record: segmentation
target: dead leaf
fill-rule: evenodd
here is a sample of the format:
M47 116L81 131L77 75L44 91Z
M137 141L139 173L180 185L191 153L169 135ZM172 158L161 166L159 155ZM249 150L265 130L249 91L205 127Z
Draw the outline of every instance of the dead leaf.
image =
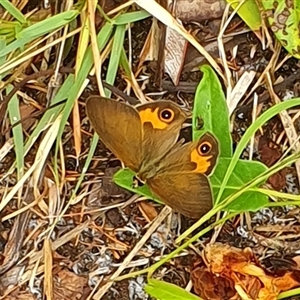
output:
M30 105L21 104L20 107L20 116L21 120L25 120L23 121L22 122L22 126L24 130L28 130L35 122L35 119L30 117L31 114L36 111L36 108L34 106Z
M87 290L91 290L88 286L88 278L82 277L84 276L79 276L67 270L60 270L54 277L54 300L68 300L72 299L73 300L86 299L85 296L87 294Z
M223 14L224 10L226 6L226 1L221 0L217 1L213 0L177 0L176 3L174 16L185 22L197 21L196 22L207 20L211 20L213 19L220 18Z
M35 300L36 298L35 296L27 291L20 291L20 289L17 289L11 294L3 298L3 300Z
M268 300L276 300L280 292L289 290L296 287L300 286L300 282L294 277L292 272L288 271L282 276L276 276L267 275L263 269L258 263L253 254L250 248L240 249L219 243L215 243L206 247L203 252L202 259L195 268L194 266L190 276L193 283L195 292L204 299L211 299L215 300L228 299L245 299Z
M166 32L165 55L165 72L169 75L173 82L176 87L179 82L182 69L184 64L186 52L188 44L187 40L180 34L176 31L168 27L167 26Z
M156 210L153 206L151 202L146 201L142 201L140 202L139 202L138 206L142 214L147 221L150 222L156 218L157 216L157 212Z
M194 291L199 296L204 299L217 300L229 298L233 297L236 293L233 280L215 275L215 274L211 273L209 269L203 265L202 266L198 266L192 270L191 275L191 279L193 283Z
M258 147L258 151L260 155L261 159L261 160L266 166L270 167L276 163L280 158L282 156L282 152L279 145L278 145L269 138L265 136L261 136L259 139ZM288 168L285 168L269 177L268 181L275 190L279 191L283 189L286 185L286 176L288 172Z

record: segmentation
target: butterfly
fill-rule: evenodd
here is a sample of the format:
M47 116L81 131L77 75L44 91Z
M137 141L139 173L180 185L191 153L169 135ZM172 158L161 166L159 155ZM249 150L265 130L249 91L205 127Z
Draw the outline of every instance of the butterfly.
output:
M139 180L147 184L154 196L161 200L176 211L188 217L198 218L208 211L212 206L212 194L210 184L207 177L212 171L217 161L219 151L218 142L212 134L206 133L197 141L185 143L178 141L180 130L188 116L178 105L170 101L162 100L139 105L134 107L128 104L99 96L91 96L87 99L86 106L87 116L100 139L110 150L120 160L129 168L136 173Z

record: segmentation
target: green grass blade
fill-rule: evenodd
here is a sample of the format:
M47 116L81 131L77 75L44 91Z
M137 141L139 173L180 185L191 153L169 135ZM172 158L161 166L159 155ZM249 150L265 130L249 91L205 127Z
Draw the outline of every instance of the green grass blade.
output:
M117 25L126 25L126 24L135 22L140 21L147 18L151 16L147 11L141 10L142 11L131 12L122 14L118 16L114 19L114 24Z
M23 176L24 168L24 152L23 139L22 124L17 124L19 125L14 126L12 130L13 134L14 146L16 158L17 176L18 180ZM8 111L11 125L12 125L21 120L21 118L19 106L19 101L17 95L15 94L11 99L8 104ZM7 88L7 92L11 91L13 87L11 85Z
M78 179L75 187L72 192L71 201L76 198L76 194L81 185L83 179L89 167L91 160L93 159L94 153L98 144L99 138L97 134L94 134L91 143L90 148L81 173L79 178Z
M273 117L282 111L300 105L300 98L296 98L291 100L279 103L270 108L259 117L258 117L254 123L250 125L250 126L245 133L237 146L236 150L229 165L223 181L217 198L215 202L217 204L219 203L224 190L229 179L238 161L240 156L247 145L251 138L260 127Z
M25 17L21 12L21 11L16 8L10 1L4 0L0 0L0 5L2 5L5 10L10 14L17 20L21 23L23 24L27 23L27 19Z
M106 78L106 82L112 85L113 85L115 80L119 65L121 54L123 47L126 29L125 25L121 25L116 27L113 43L108 66ZM112 92L107 89L105 89L105 93L107 97L110 97L111 93Z
M149 279L147 285L145 286L145 290L148 294L157 299L164 300L201 300L202 298L193 294L174 284L159 280L155 279Z
M16 40L8 45L0 51L0 57L4 56L19 48L23 47L26 44L37 38L55 30L61 27L66 25L74 20L78 16L79 12L78 10L71 10L59 14L34 24L20 31L18 35Z
M31 147L35 142L40 135L58 116L62 110L64 106L64 103L60 104L62 105L58 105L46 111L43 115L38 124L30 136L25 145L25 153L27 153ZM51 104L49 105L53 105L62 101L66 100L68 92L71 90L74 83L74 75L69 75L66 79L56 95L52 100Z
M77 98L84 82L88 75L93 63L93 59L92 52L91 48L89 48L86 53L85 57L84 57L82 65L75 80L72 88L68 92L68 97L66 101L62 118L60 128L58 132L57 138L58 142L60 140L66 123L68 119L72 109L74 102ZM102 29L98 35L97 39L98 41L98 45L100 52L104 48L111 34L113 26L107 23Z
M0 49L3 49L6 45L6 44L5 40L0 38ZM4 63L6 60L5 56L3 56L1 57L0 55L0 65L4 64ZM4 74L0 74L0 80L2 80L2 78L6 75Z
M58 132L55 153L55 169L57 169L57 156L59 144L64 130L65 125L73 108L74 102L79 96L79 93L90 71L93 64L93 58L91 46L86 52L81 67L79 71L72 87L68 92L68 97L64 109L59 130ZM111 36L114 26L110 23L106 23L102 28L97 37L98 47L100 51L104 48L108 41ZM74 191L73 192L73 196L74 196L83 179L87 169L89 165L95 149L95 145L92 144L89 150L88 157L85 164L87 166L78 179L78 182ZM93 140L93 143L98 143Z

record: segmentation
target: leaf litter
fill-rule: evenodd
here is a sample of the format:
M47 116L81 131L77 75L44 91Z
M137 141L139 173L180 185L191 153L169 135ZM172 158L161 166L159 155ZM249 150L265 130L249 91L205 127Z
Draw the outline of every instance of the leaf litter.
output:
M168 208L161 209L159 204L135 197L114 187L109 178L119 164L100 143L96 153L74 200L72 193L83 170L91 139L91 131L84 112L84 102L87 94L98 92L93 78L81 97L73 106L73 115L64 126L62 140L58 143L59 153L59 163L50 141L54 139L60 122L51 120L41 129L41 133L26 151L24 170L24 176L19 182L14 167L15 155L12 149L11 133L6 113L6 101L1 103L2 128L6 130L1 139L1 198L6 200L1 202L0 243L0 299L41 299L45 297L57 299L150 299L143 289L147 277L141 276L114 283L110 280L130 271L144 269L177 247L174 242L178 235L191 225L191 221L170 212ZM280 292L299 286L298 266L299 256L299 211L297 207L291 205L284 207L268 207L254 213L244 213L225 223L216 236L217 242L209 245L210 235L206 236L157 271L155 275L159 279L174 283L182 287L188 286L190 275L194 285L193 291L204 297L209 294L210 299L224 299L230 295L258 299L274 299ZM257 115L275 103L274 91L281 99L287 92L299 97L299 62L277 47L274 55L269 48L263 49L259 40L235 15L228 25L189 16L185 18L178 16L192 35L204 45L214 45L201 50L209 60L214 59L228 71L222 77L235 88L245 72L255 72L256 76L246 89L242 84L238 89L226 90L230 100L235 93L240 96L233 109L232 132L234 143L238 143L242 135L252 122L253 102L253 90L259 94ZM126 38L128 50L133 51L132 62L136 82L128 80L121 71L114 87L133 96L142 92L157 99L162 96L171 100L182 101L190 107L196 87L201 77L200 71L186 61L191 47L190 43L179 58L175 76L178 86L174 87L167 76L162 76L161 66L154 61L139 63L139 55L151 26L151 20L145 19L134 24ZM45 111L46 104L55 93L50 84L50 73L40 73L43 56L41 51L14 64L8 60L1 77L1 92L3 96L9 94L3 90L11 82L17 87L22 127L25 140L31 135ZM292 129L299 136L299 110L285 112L285 123L276 117L262 128L263 136L267 136L270 145L276 144L279 149L275 153L272 146L262 146L254 139L254 159L277 161L292 141L286 141L285 132ZM272 183L280 190L291 190L299 195L296 168L289 168ZM58 68L63 65L76 69L74 48L62 64L54 58L45 69ZM125 1L105 1L104 12L129 8ZM34 12L37 4L42 9L42 1L29 1L26 6L19 6L23 13ZM267 73L280 81L272 87L264 85ZM224 12L224 2L219 1L222 11L208 11L218 19ZM195 47L193 61L204 63L203 58ZM100 14L96 14L97 30L103 26L104 20ZM1 18L12 19L0 5ZM223 40L217 39L219 32L226 27ZM49 7L52 11L59 12L59 5ZM249 149L245 149L243 159L249 158ZM56 37L63 37L63 32L58 32ZM34 112L40 112L33 118L29 118ZM60 72L65 78L69 72ZM153 81L157 73L161 78ZM104 62L102 73L107 69ZM76 41L72 46L80 47ZM199 251L204 248L201 258ZM58 57L59 51L52 54ZM196 259L199 263L191 264ZM94 193L98 188L99 194Z

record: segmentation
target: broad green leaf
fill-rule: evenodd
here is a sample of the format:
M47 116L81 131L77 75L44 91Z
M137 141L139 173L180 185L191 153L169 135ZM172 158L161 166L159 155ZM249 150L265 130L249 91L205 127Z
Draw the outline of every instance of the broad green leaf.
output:
M237 164L230 177L225 189L220 202L227 197L232 194L238 191L242 187L249 182L267 170L266 166L260 162L252 161L239 160ZM268 197L265 195L258 192L250 191L244 193L236 199L228 206L228 210L233 211L254 211L260 208L268 203ZM231 160L230 158L220 158L217 166L213 174L210 178L210 180L213 190L214 198L216 199L221 185L226 172Z
M267 168L262 163L251 161L246 161L240 160L236 166L222 196L221 201L230 195L238 191L244 185L264 172ZM245 193L228 206L228 210L233 211L253 211L258 209L268 203L268 196L254 190ZM136 188L132 186L133 180L135 173L128 168L119 170L114 176L113 179L116 184L132 192L148 198L157 202L162 203L151 192L147 185ZM230 162L230 158L221 158L217 167L213 175L210 179L215 199L219 191L225 173Z
M240 1L234 0L227 0L227 1L231 6L234 10L235 9L239 6L239 8L237 12L238 14L249 27L251 29L254 31L258 30L261 28L262 22L260 12L255 0L243 0L244 3L240 6ZM269 2L264 0L261 2Z
M210 66L204 66L200 68L203 73L203 77L197 88L194 102L193 115L193 140L197 140L201 136L207 131L212 132L217 138L219 140L220 152L221 157L232 157L232 139L230 134L228 109L225 97L220 83L216 75ZM202 121L203 123L203 127L199 126Z
M145 291L151 296L156 298L160 300L201 300L202 298L191 293L174 284L169 283L167 282L154 279L150 279L149 278L148 283L145 287Z
M300 4L299 0L295 1L278 0L274 1L266 1L260 0L264 8L267 19L271 29L274 33L276 37L282 45L290 54L299 59L300 57L300 31L299 27L300 17Z
M155 198L149 189L147 185L144 185L140 187L133 187L133 178L135 174L134 172L127 168L120 170L114 174L113 179L114 182L121 187L134 193L136 193L142 196L144 196L152 200L162 203L162 202Z
M219 203L221 198L222 198L222 194L226 188L229 180L232 175L232 173L235 168L237 163L240 161L239 158L243 151L245 149L251 138L260 127L273 117L282 111L286 109L300 105L300 98L295 98L275 105L266 111L260 116L256 119L254 123L251 124L241 139L236 148L233 156L224 175L217 198L215 199L215 203Z

